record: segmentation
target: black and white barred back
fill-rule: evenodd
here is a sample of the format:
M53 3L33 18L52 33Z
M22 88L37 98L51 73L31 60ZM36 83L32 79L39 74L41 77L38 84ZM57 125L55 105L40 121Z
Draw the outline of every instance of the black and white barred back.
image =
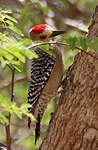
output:
M45 52L41 52L37 50L35 50L36 54L37 52L38 58L33 58L32 61L31 76L31 80L29 89L28 94L28 103L29 103L33 106L30 108L29 109L30 113L32 109L33 111L33 107L38 100L40 95L41 95L41 93L43 89L49 78L53 68L55 64L55 62L54 58L47 53Z
M0 150L8 150L7 146L1 143L0 144Z

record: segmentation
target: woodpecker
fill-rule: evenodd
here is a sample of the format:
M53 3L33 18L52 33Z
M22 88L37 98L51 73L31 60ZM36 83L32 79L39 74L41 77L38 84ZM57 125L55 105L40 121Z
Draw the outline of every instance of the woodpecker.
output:
M54 57L49 55L48 53L41 49L37 47L35 51L37 53L38 57L39 58L34 58L32 59L31 78L30 84L28 92L28 103L32 105L33 106L29 108L29 112L31 112L34 116L37 121L36 123L35 134L35 144L40 135L40 123L46 108L49 102L56 94L61 84L64 71L64 64L62 51L59 46L55 45L53 48L52 53L55 54L55 59ZM30 29L29 34L30 38L32 41L39 40L45 42L52 40L54 36L56 36L65 32L64 30L54 31L49 25L45 24L39 24L41 25L37 25ZM28 127L30 127L30 125L31 121L29 117L28 122Z

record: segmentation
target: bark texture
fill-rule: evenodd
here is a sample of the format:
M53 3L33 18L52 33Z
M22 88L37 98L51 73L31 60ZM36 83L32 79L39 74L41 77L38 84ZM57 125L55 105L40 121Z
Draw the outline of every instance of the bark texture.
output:
M64 83L64 90L60 98L57 110L54 114L50 123L47 135L39 149L40 150L98 150L98 60L84 53L79 53L75 58L73 65L68 69ZM92 55L98 55L94 52L92 52Z
M95 11L92 17L92 22L88 29L89 30L88 35L88 39L91 40L93 36L94 36L98 37L98 4L95 9Z
M39 150L98 150L98 59L98 55L94 50L89 53L97 58L95 58L83 52L80 53L75 57L73 65L69 67L67 71L65 80L63 85L64 89L59 100L59 103L57 109L53 115L51 120L49 126L47 134L40 147ZM97 32L98 30L96 25L98 17L96 14L98 14L98 6L97 6L94 13L92 21L92 25L89 28L88 38L91 39L92 36L97 36Z

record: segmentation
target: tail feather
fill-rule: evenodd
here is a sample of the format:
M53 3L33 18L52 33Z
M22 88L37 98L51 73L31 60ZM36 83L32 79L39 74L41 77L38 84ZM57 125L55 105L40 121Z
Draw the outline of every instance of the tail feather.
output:
M36 126L35 131L35 145L36 145L38 138L39 140L40 134L40 114L38 114Z
M31 122L31 120L29 116L28 118L28 128L30 128Z

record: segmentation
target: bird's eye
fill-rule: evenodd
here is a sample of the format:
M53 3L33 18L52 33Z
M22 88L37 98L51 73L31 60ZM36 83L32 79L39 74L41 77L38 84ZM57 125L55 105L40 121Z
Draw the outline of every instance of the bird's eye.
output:
M46 39L47 36L45 35L41 35L40 38L42 40Z

